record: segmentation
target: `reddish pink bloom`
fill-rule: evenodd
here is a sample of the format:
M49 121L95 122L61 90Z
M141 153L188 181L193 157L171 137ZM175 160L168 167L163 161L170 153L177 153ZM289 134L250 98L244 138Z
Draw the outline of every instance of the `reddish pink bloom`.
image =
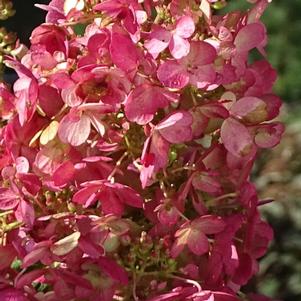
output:
M183 16L177 21L176 28L171 32L163 28L159 27L154 29L150 34L150 40L146 41L144 45L150 54L155 58L163 51L168 47L172 55L176 59L180 59L188 54L190 49L190 45L187 39L191 37L194 32L195 28L195 24L191 17L187 16Z
M82 184L83 188L76 193L73 198L73 202L81 204L87 207L94 204L98 200L100 201L102 206L102 210L106 215L111 213L120 216L124 213L125 205L127 205L138 208L141 208L143 204L141 197L131 188L127 186L117 183L111 183L107 181L95 181L88 183Z
M214 83L216 76L216 74L212 64L216 57L216 52L214 48L208 43L201 41L197 42L192 42L191 45L189 54L185 57L177 61L173 60L165 62L159 67L157 75L159 80L167 87L180 89L184 87L189 83L194 86L198 88L204 88L210 84Z
M187 245L191 252L199 256L204 254L209 251L209 243L206 234L216 234L222 232L224 229L225 225L221 218L216 216L210 215L206 215L201 217L190 222L184 223L181 227L175 234L176 239L173 245L171 250L171 254L174 258L179 256L183 249Z

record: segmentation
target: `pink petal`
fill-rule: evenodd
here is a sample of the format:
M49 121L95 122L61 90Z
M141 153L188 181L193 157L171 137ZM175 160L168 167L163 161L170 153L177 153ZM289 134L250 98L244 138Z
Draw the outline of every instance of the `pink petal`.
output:
M90 186L83 188L74 194L72 201L75 203L81 204L87 207L92 204L97 200L96 192L99 190L99 186L95 185L96 186Z
M72 250L78 246L78 241L80 237L80 232L73 232L73 233L55 242L50 248L52 253L58 256L63 256L67 254L72 251Z
M244 97L240 99L231 106L230 111L230 112L238 117L242 118L243 120L244 121L250 124L258 124L266 120L267 120L268 116L267 106L265 102L257 97L253 97L249 96L250 97Z
M116 185L117 184L113 185L113 190L115 185L116 189L115 192L119 197L120 201L121 200L128 205L138 208L142 208L143 204L143 200L141 196L133 189L130 187L123 185Z
M108 188L110 189L105 189L97 194L98 199L101 203L101 207L104 214L113 214L117 216L122 216L124 212L125 208L124 204L114 192L113 189Z
M182 16L177 22L175 33L177 35L182 38L187 38L191 37L195 30L195 26L194 22L192 18L188 16Z
M175 61L168 61L164 63L158 68L157 75L158 78L165 87L180 89L186 86L189 82L189 76L186 71L184 67L180 65Z
M25 268L27 268L31 266L39 261L45 256L48 251L47 248L43 247L45 248L38 248L28 253L23 259L22 267Z
M169 48L172 55L175 59L180 59L188 54L190 49L190 45L188 41L179 36L175 34L174 34L169 45Z
M205 215L195 220L191 223L191 227L194 228L198 229L198 230L203 232L206 234L214 234L219 233L223 231L226 225L224 221L223 221L221 217L212 215Z
M281 109L282 102L280 98L273 94L268 94L263 96L262 95L262 100L266 103L267 107L268 115L268 120L269 120L273 119L279 115L280 107Z
M9 288L1 290L0 295L0 300L3 301L29 301L29 299L24 296L23 292L14 288Z
M21 199L18 207L16 211L15 210L15 215L18 221L23 222L27 227L32 228L34 223L35 216L35 212L33 206L33 205L22 199Z
M29 170L29 162L26 157L21 156L17 158L16 159L16 169L17 173L27 173Z
M217 55L216 50L213 46L206 42L202 41L192 41L190 45L190 51L187 57L184 57L184 58L180 60L180 64L186 67L189 66L201 66L213 63Z
M102 270L113 279L119 282L124 285L127 285L129 281L128 279L128 275L124 268L119 265L112 259L105 257L101 257L98 259L98 263Z
M200 256L208 252L209 248L208 238L200 231L193 229L192 229L189 234L187 241L188 246L191 251L192 252L196 255Z
M74 146L78 146L86 142L89 136L91 128L91 124L90 120L88 116L79 112L71 112L64 117L61 121L59 126L58 133L60 140L65 143L69 143Z
M11 190L7 188L2 188L1 186L0 191L0 209L6 211L4 210L9 210L14 208L18 205L19 201L19 197L16 193Z
M204 88L209 85L214 83L216 79L216 73L214 69L213 65L206 65L204 66L200 66L191 72L190 79L190 83L200 89Z
M66 184L73 180L74 174L75 174L75 170L74 166L72 162L68 160L59 165L56 169L52 177L53 177L54 183L57 186L61 186Z
M133 72L131 71L137 70L136 69L138 65L138 56L136 47L129 37L128 39L126 35L116 32L118 31L114 31L112 34L111 40L110 51L113 63L119 68L128 73Z
M15 258L16 256L16 252L13 246L8 244L5 246L0 246L0 255L1 253L0 260L0 271L1 271L9 267ZM0 295L1 297L1 292Z
M63 105L64 104L60 95L57 89L48 85L44 84L39 86L38 99L39 97L39 104L42 109L48 117L50 117L54 116L59 112Z
M208 103L210 104L201 105L203 106L199 107L200 110L206 117L211 118L221 118L225 119L229 117L229 113L227 109L221 104L217 103Z
M104 251L103 247L94 243L90 241L84 237L80 237L79 242L79 247L84 253L88 255L92 258L98 258L103 255L104 255Z
M256 47L260 46L260 45L265 39L266 35L266 31L264 25L261 23L251 23L242 28L235 37L234 44L239 52L246 52Z
M165 118L155 127L159 132L168 142L173 143L182 143L186 141L190 141L192 138L192 130L191 126L193 121L191 114L185 111L176 111Z
M61 95L62 95L62 99L66 105L67 104L70 107L75 107L81 104L83 101L76 93L77 86L73 85L75 86L73 86L63 89Z
M154 87L148 84L144 84L137 87L131 92L127 99L125 106L125 112L126 116L129 120L137 123L143 125L151 121L158 109L163 108L169 105L170 101L176 101L177 95L162 88L158 87Z
M271 148L277 145L280 141L281 137L284 132L285 129L283 124L276 122L278 123L273 123L264 125L259 127L256 133L255 137L255 141L256 145L262 148Z
M242 124L236 120L232 118L227 118L223 123L221 129L221 138L224 145L227 150L235 156L240 157L247 155L252 151L253 147L253 140L247 128Z
M217 180L211 176L205 174L200 172L197 172L193 178L192 185L197 189L201 191L208 192L206 193L216 194L221 192L221 185L218 180Z
M153 58L157 58L158 55L168 47L171 37L171 33L168 31L162 28L158 28L151 32L150 36L150 40L146 41L144 44L144 46L153 57Z

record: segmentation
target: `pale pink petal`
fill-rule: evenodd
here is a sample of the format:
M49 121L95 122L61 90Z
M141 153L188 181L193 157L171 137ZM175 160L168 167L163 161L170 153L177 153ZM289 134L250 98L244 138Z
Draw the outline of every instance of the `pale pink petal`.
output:
M74 146L78 146L86 142L89 136L91 128L91 122L88 116L79 112L70 113L63 118L60 123L58 131L58 135L61 141L65 143L69 143Z
M35 212L32 204L22 199L21 198L19 205L16 210L15 213L15 215L18 221L22 222L27 226L30 228L33 226L35 217Z
M247 155L252 151L253 145L253 140L247 128L242 124L236 120L232 118L227 118L223 123L221 129L221 138L224 145L227 150L235 156L240 157Z
M145 42L144 46L153 57L153 58L157 58L158 55L168 47L171 37L171 33L168 31L162 28L158 28L151 32L150 37L150 39Z
M266 34L265 28L263 24L261 23L251 23L241 28L237 35L236 36L234 42L234 44L239 52L246 52L256 47L260 46L261 43L265 40Z
M275 146L279 143L283 133L285 129L283 124L276 122L278 123L273 123L264 125L259 127L256 133L255 137L255 141L256 145L262 148L271 148Z
M267 106L265 102L257 97L253 97L249 96L250 97L244 97L240 99L231 106L230 111L232 114L243 119L243 121L244 121L250 124L258 124L262 122L267 120L268 116Z
M188 54L190 50L190 46L189 42L176 34L175 33L172 37L171 42L170 40L169 48L172 55L175 59L180 59Z
M195 30L195 26L194 22L192 18L188 16L182 16L177 22L176 28L175 31L176 35L177 35L183 38L187 38L191 37Z

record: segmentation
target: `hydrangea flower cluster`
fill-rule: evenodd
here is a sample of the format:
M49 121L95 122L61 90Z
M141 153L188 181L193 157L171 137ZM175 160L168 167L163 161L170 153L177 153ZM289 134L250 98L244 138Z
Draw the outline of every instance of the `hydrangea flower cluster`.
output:
M226 5L226 1L208 0L53 0L47 5L36 5L47 11L46 22L32 31L30 48L21 59L6 57L6 65L14 69L19 77L11 90L4 84L0 85L1 115L0 262L0 299L20 301L72 301L211 301L266 300L258 295L241 293L241 289L258 270L258 258L264 255L273 236L270 226L262 220L258 208L269 201L259 199L249 176L259 149L272 147L278 144L284 129L282 123L271 121L278 115L281 102L271 91L277 74L266 59L264 48L267 42L266 28L259 20L270 0L248 1L254 4L248 11L216 14L217 10ZM259 52L261 59L254 61L249 59L250 52Z

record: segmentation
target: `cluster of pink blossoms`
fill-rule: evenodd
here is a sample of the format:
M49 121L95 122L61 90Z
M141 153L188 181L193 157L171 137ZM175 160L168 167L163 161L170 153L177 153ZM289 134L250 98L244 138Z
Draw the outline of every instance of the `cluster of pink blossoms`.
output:
M19 77L11 90L4 84L0 84L1 112L0 259L0 299L20 301L164 301L207 301L268 300L255 294L245 294L240 290L258 270L258 258L264 255L273 235L270 226L261 219L258 207L268 201L258 199L254 185L250 181L250 173L259 149L272 147L278 144L284 129L282 123L270 121L278 115L281 102L271 91L277 75L265 57L266 28L259 20L270 0L255 0L251 9L245 12L236 11L225 14L215 14L218 9L226 5L226 0L52 0L48 6L37 5L47 11L46 22L32 32L30 49L21 55L6 58L6 65L14 69ZM250 51L259 53L261 60L250 61Z

